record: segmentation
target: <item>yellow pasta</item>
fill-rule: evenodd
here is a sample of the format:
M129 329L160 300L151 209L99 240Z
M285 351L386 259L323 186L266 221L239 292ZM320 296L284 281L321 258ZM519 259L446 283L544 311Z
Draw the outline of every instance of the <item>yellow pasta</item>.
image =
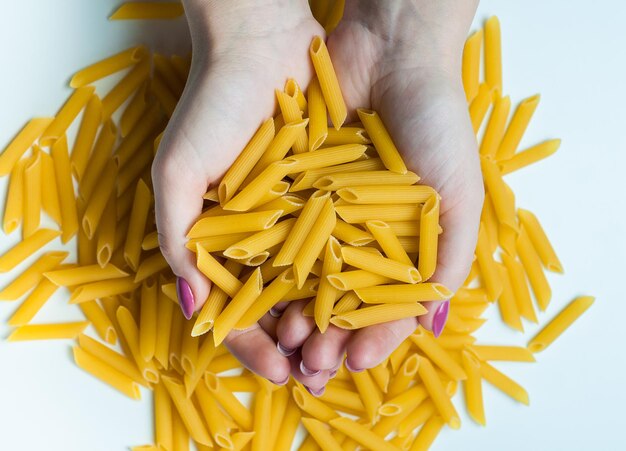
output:
M96 265L89 265L51 271L45 273L44 276L58 286L72 286L79 285L111 279L126 277L128 273L118 268L112 264L108 264L103 267Z
M361 229L345 222L340 219L337 219L335 227L332 232L333 236L350 245L355 246L362 246L370 243L375 239L372 235Z
M120 120L120 131L123 138L127 136L147 110L150 101L149 97L148 82L145 82L136 92L128 104L123 113Z
M415 409L407 415L407 417L401 420L398 426L398 436L403 437L409 436L416 427L423 425L436 412L433 404L429 399L423 402Z
M125 306L120 306L116 312L116 316L122 335L135 362L144 379L149 382L154 384L158 383L160 379L160 375L153 361L145 361L141 355L140 348L140 340L138 327L132 313Z
M286 124L301 121L302 119L303 112L300 108L296 99L282 91L276 90L276 95L279 106ZM301 128L298 132L293 143L293 150L294 154L302 153L308 151L308 138L305 129Z
M42 204L41 156L42 152L40 149L36 149L35 154L31 157L29 163L25 165L23 180L24 184L23 193L23 224L22 233L23 239L27 238L33 234L39 228Z
M88 161L98 129L102 121L102 104L100 99L95 93L88 102L83 113L81 124L74 143L71 158L71 170L77 180L80 181L86 168Z
M39 229L26 239L20 242L0 256L0 272L6 272L11 270L21 263L21 262L61 234L58 231L49 229Z
M24 201L24 168L29 161L26 159L22 159L15 164L11 172L6 201L4 209L3 222L3 230L5 234L10 234L19 226L23 219Z
M137 272L135 276L135 282L140 282L153 275L169 268L169 266L163 255L159 252L156 252L142 260L137 269Z
M284 168L284 173L294 173L323 168L329 166L339 165L353 161L362 156L367 148L366 146L358 144L346 144L320 149L314 152L307 152L291 156L286 158L277 164Z
M57 113L53 121L48 126L42 134L39 140L41 146L48 146L53 144L55 140L61 137L75 118L84 107L88 103L92 96L95 88L91 87L80 87L75 90L63 106Z
M143 180L139 180L136 187L132 210L124 247L124 258L128 265L134 270L138 267L141 251L141 244L146 224L148 214L151 207L152 197L150 190Z
M124 165L120 170L117 178L116 189L117 195L121 195L123 193L134 183L140 178L144 170L151 165L153 156L151 143L148 140L141 148L137 150L127 164ZM114 156L114 160L118 155Z
M563 273L562 265L557 256L543 228L534 214L528 210L518 209L517 214L531 241L535 250L540 258L545 268L551 271L559 273Z
M293 263L294 274L297 287L302 288L312 268L315 261L322 250L326 242L331 235L336 223L336 216L331 199L326 199L311 229L316 231L315 233L306 237L294 258Z
M432 444L446 422L439 416L433 415L426 422L417 435L409 451L420 451L429 449Z
M253 419L253 430L255 434L252 439L251 444L251 451L262 451L267 443L269 437L270 415L272 396L272 392L266 389L261 389L256 394L253 406Z
M14 313L7 321L7 324L14 326L20 326L28 324L36 314L57 289L58 287L46 279L42 279Z
M51 251L40 256L34 263L0 291L0 300L5 301L10 301L17 300L41 281L44 273L51 270L56 267L68 256L68 252L58 251Z
M359 248L349 247L344 247L342 250L342 255L346 263L355 267L396 280L411 284L414 284L421 281L421 277L419 272L414 266L396 261L369 253Z
M517 306L509 276L505 268L501 265L499 265L500 277L503 282L503 288L500 296L497 302L501 317L504 323L516 330L523 332L523 327Z
M223 206L232 198L248 175L266 151L267 148L274 138L274 122L271 117L263 123L255 133L251 139L232 165L227 171L219 185L218 192L219 201Z
M57 185L53 162L51 156L47 153L41 151L41 175L42 181L46 181L47 187L42 190L41 196L42 208L53 221L59 225L61 225L61 217L58 193L57 192Z
M333 436L328 428L321 421L311 418L304 417L301 421L309 433L315 440L318 445L325 451L340 451L343 449L338 441Z
M71 304L84 302L108 296L112 296L133 291L137 285L134 281L134 277L130 276L118 278L100 281L78 286L72 291L69 302Z
M467 101L469 104L474 99L478 91L480 70L480 60L483 32L482 30L478 30L467 39L464 46L462 60L462 75L463 85Z
M273 246L281 243L285 241L293 227L297 219L291 218L276 224L272 227L252 235L228 247L224 252L224 256L229 258L242 259L249 258Z
M91 240L94 236L108 202L109 197L113 195L117 169L113 160L109 159L101 175L102 183L97 186L89 200L88 204L83 215L82 222L82 227L87 237Z
M199 384L196 393L196 398L209 429L210 435L218 446L229 449L233 447L233 443L225 417L223 416L218 404L207 388L205 384Z
M94 356L86 352L76 345L73 349L73 354L75 363L84 370L111 386L133 399L141 399L139 387L136 382L127 376L119 372Z
M89 322L73 322L71 323L24 325L18 327L7 337L7 341L22 341L37 340L60 339L75 339L89 324Z
M457 381L466 379L466 375L462 367L440 346L436 340L423 329L419 328L409 337L417 347L421 350L423 354L429 358L431 362L438 366L451 380Z
M505 253L501 254L502 260L507 272L519 314L530 321L537 323L538 321L531 298L529 289L527 284L526 277L522 264L514 258Z
M481 126L488 110L493 101L493 91L485 82L479 86L478 92L469 107L469 113L474 133L477 133Z
M419 221L422 208L418 205L396 204L398 205L379 204L381 205L342 205L336 207L337 214L346 222L351 224L356 223L363 223L369 220L379 220L387 222L406 221Z
M0 176L8 175L12 170L15 165L26 151L30 147L41 137L44 132L53 121L53 118L35 118L30 120L5 149L0 154Z
M108 120L115 111L142 85L148 77L150 72L150 67L149 60L147 59L136 64L130 72L112 88L102 100L102 114L103 120Z
M243 430L251 430L253 426L253 418L251 412L235 397L233 393L229 391L220 383L220 379L211 373L205 373L205 383L220 405L233 419Z
M174 19L184 14L183 5L178 2L165 2L161 3L149 2L126 2L119 7L109 18L111 20L126 20L149 19Z
M372 325L396 320L400 319L413 317L425 314L427 311L421 304L417 302L413 304L406 303L398 304L383 304L370 307L361 308L357 310L338 314L330 319L330 322L340 328L349 330L358 329Z
M327 277L330 283L338 289L343 291L354 290L367 287L391 283L395 280L377 273L363 270L356 270L352 271L347 271L330 275Z
M101 180L102 171L106 167L107 162L111 160L111 153L116 141L117 129L113 121L109 120L101 127L99 135L84 173L79 184L79 196L81 200L85 201L89 200L92 194L95 190Z
M347 144L370 144L371 142L369 138L368 138L364 129L360 127L343 127L338 130L333 129L329 129L327 137L323 144L325 146L333 146Z
M523 226L517 239L516 247L521 263L522 263L540 310L545 311L551 299L552 293L543 270L540 258L534 248L526 230Z
M485 82L492 88L502 92L502 68L501 45L500 23L496 16L491 16L485 23L484 34L485 56Z
M382 204L386 203L411 204L423 203L432 197L436 197L436 192L430 187L416 185L418 186L357 186L337 189L337 194L342 199L354 204Z
M308 102L309 128L308 138L309 136L308 150L313 151L319 148L324 142L328 134L327 113L326 105L318 79L314 78L309 84L308 89Z
M493 302L500 296L503 288L503 282L489 247L488 239L486 235L485 227L482 222L479 231L477 246L475 251L477 260L480 268L482 278L483 278L489 300Z
M437 265L437 260L439 217L439 212L440 204L438 195L435 192L426 202L421 212L419 249L418 270L423 280L428 280L435 272Z
M355 293L362 302L369 304L394 303L408 303L426 301L443 300L451 298L453 293L443 285L438 283L420 283L415 285L403 284L399 284L372 286L368 286L354 289Z
M63 243L67 243L76 233L78 229L78 218L70 167L70 162L68 154L67 142L64 135L54 143L51 149L51 154L55 173L55 177L59 199L61 222L61 239Z
M387 442L382 438L364 426L355 421L345 417L339 417L329 421L330 426L338 430L354 440L358 443L367 448L374 449L378 451L397 451L396 447Z
M148 278L143 283L141 289L141 298L139 330L140 336L140 351L141 355L145 361L150 361L154 356L156 345L156 338L158 333L157 324L157 282L152 278Z
M129 360L125 355L120 354L92 338L84 334L78 335L78 341L80 348L116 371L126 376L132 380L147 387L147 383L133 361Z
M482 378L517 401L527 405L529 404L529 398L525 389L507 376L502 373L486 362L481 362L480 369Z
M163 381L154 387L154 418L155 440L156 445L167 450L173 449L173 426L172 403Z
M575 299L570 303L528 343L528 348L531 352L535 353L543 351L580 317L594 302L596 298L589 296L582 296Z
M493 109L487 126L480 145L480 155L490 159L494 159L499 146L505 131L506 123L510 109L510 99L508 95L504 97L497 97L495 100Z
M147 49L143 46L138 46L126 50L107 58L97 62L81 70L75 74L70 81L71 88L78 88L92 83L114 73L124 69L138 62L146 57L147 53Z
M415 173L409 172L401 174L390 171L362 171L331 174L319 178L314 184L315 188L326 190L339 190L343 188L354 187L350 190L343 190L345 197L338 193L341 197L352 203L382 203L392 201L400 203L411 203L424 202L424 194L429 197L425 192L433 192L432 188L424 186L402 186L406 185L414 185L420 179ZM392 193L398 193L398 199L388 196ZM381 199L376 201L371 199ZM364 200L363 193L366 196Z
M368 370L362 370L364 371L350 373L352 379L364 405L367 416L371 421L375 421L378 416L378 410L382 402L382 393L381 393L371 377Z
M290 189L293 192L305 190L313 187L314 184L322 177L334 174L355 172L374 171L384 170L385 168L380 158L370 158L370 159L354 161L350 163L312 170L307 171L298 175L294 180Z
M403 361L402 365L391 380L386 391L386 398L391 399L405 392L409 387L409 386L416 376L419 363L418 355L414 353L410 355Z
M391 171L396 173L403 174L407 174L407 169L401 157L381 119L375 111L363 109L356 109L362 123L386 168Z
M540 95L534 95L522 101L518 106L506 130L496 154L496 160L508 160L513 156L538 104L540 99Z
M339 83L324 40L320 36L315 36L310 47L310 55L321 89L328 112L335 129L339 129L343 124L347 116L347 108L343 98Z
M122 141L116 151L114 157L115 162L119 168L124 167L137 153L138 149L140 149L148 137L153 137L163 124L162 114L158 106L155 104L148 108L129 133ZM152 147L146 142L147 152L151 153Z
M472 352L481 360L486 361L498 360L528 362L534 362L535 359L529 350L523 347L507 346L474 345L473 345L468 348Z
M526 149L517 153L510 158L498 163L502 175L505 175L527 166L548 157L557 151L560 146L561 140L559 139L552 139Z
M328 327L329 322L334 304L337 299L341 294L327 279L328 275L334 274L340 272L342 267L341 248L340 244L332 235L328 240L326 247L320 282L314 305L314 316L316 324L319 330L324 333Z
M196 249L197 259L197 268L216 285L226 292L229 296L234 297L238 292L242 288L243 284L207 252L201 247L198 244Z
M453 429L458 429L461 425L460 419L456 410L450 400L450 398L441 382L437 373L428 359L421 357L418 368L418 373L426 388L434 405L444 421Z

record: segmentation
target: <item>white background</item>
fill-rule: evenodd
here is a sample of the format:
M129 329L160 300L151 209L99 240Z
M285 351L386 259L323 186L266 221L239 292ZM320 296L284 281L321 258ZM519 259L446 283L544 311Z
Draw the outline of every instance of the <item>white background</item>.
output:
M520 406L490 387L485 385L487 428L476 426L464 414L461 431L444 430L433 449L547 450L626 449L626 392L623 381L626 370L626 300L624 294L626 247L626 213L624 169L626 161L626 2L605 1L602 8L583 1L483 1L478 10L474 28L492 14L500 16L503 34L504 88L514 102L540 91L541 102L521 147L559 136L563 141L560 151L548 160L506 178L516 192L518 205L536 212L565 265L565 276L549 275L554 295L549 311L539 317L543 324L575 296L585 294L596 295L597 301L578 323L548 350L538 355L536 364L497 364L530 391L531 407ZM66 84L74 70L142 41L167 54L185 52L185 22L146 24L105 20L119 2L111 0L32 0L8 3L3 10L0 38L3 63L0 73L0 148L4 147L30 117L54 114L70 92ZM145 390L142 402L133 402L111 390L72 365L69 342L0 343L0 450L113 451L152 441L151 397ZM478 335L483 343L524 345L537 328L526 323L526 336L502 328L496 310L486 314L491 319ZM65 304L68 295L60 291L35 321L56 321L81 318L77 311ZM4 324L17 306L13 303L0 303L0 338L6 337L10 331ZM15 244L16 234L0 237L0 253ZM6 285L26 264L8 275L0 274L0 286ZM0 180L0 194L6 191L7 177Z

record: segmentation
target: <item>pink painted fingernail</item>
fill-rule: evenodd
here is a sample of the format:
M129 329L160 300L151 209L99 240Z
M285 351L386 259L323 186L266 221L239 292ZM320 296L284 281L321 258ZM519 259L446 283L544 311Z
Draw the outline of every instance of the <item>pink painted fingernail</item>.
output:
M312 389L307 386L305 386L306 390L312 395L316 397L322 396L325 391L325 386L318 390L314 390Z
M177 277L176 284L177 295L179 303L181 307L183 314L187 320L191 319L194 311L194 297L191 288L185 279L181 277Z
M321 370L314 371L309 369L305 366L303 361L301 359L300 366L300 370L304 376L311 377L318 375L321 371Z
M294 354L296 350L297 349L293 349L285 347L278 341L276 345L278 350L280 354L286 357L288 357Z
M449 309L449 301L445 301L438 307L433 317L432 328L433 335L436 337L440 336L443 330L448 317Z
M348 361L348 359L345 360L345 365L347 369L351 372L356 373L364 371L364 369L360 368L355 368L351 367Z
M338 371L339 370L334 370L329 373L329 378L334 378L336 375Z
M282 311L280 311L272 307L269 311L270 315L275 318L278 318L282 316Z
M286 385L288 383L290 376L288 375L284 380L280 381L271 381L275 384L281 386Z

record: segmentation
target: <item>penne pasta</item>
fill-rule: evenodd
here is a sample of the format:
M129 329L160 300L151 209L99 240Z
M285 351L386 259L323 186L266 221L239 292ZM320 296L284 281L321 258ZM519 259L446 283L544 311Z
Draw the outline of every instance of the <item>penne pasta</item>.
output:
M382 170L378 171L369 171L337 173L320 177L314 184L314 188L326 190L339 190L343 188L353 188L342 192L349 197L340 196L352 203L384 203L391 200L400 203L424 202L423 197L426 192L432 192L432 188L424 186L411 186L419 181L419 177L411 172L400 174L390 171ZM399 190L399 200L389 197L389 193L395 192ZM371 201L375 198L381 199L378 201ZM411 197L418 200L412 201Z
M174 19L184 14L183 5L177 2L164 2L160 3L148 2L126 2L119 7L109 18L109 20L134 20L157 19L161 20L166 19Z
M398 303L409 303L425 301L445 300L451 298L453 293L442 284L434 283L420 283L415 285L397 284L389 285L369 286L354 289L355 293L362 302L369 304Z
M117 166L121 168L128 164L131 159L136 157L139 148L151 155L152 147L146 140L150 137L154 137L162 126L162 114L158 105L153 103L137 122L120 144L116 150L113 158ZM117 192L119 193L123 192L123 189Z
M519 257L529 281L531 287L540 310L545 311L551 299L552 293L551 289L544 274L540 258L534 248L524 226L522 227L516 243L516 247Z
M6 235L10 234L19 226L23 219L24 201L24 169L29 160L27 159L22 159L15 164L11 172L6 201L4 208L3 221L3 230Z
M479 153L486 158L491 159L495 159L498 148L505 132L506 124L510 109L510 100L509 96L503 97L497 96L494 102L494 106L491 113L490 118L481 142Z
M96 300L77 304L85 317L92 325L100 337L106 342L110 344L115 344L117 341L117 335L114 326L104 310Z
M29 237L40 227L40 221L42 205L41 155L42 151L36 147L34 155L30 158L29 162L25 164L23 179L24 184L23 191L24 194L22 236L23 240Z
M217 402L211 394L205 384L199 384L195 393L200 409L208 427L211 436L217 445L223 448L232 449L234 445L225 416L222 413Z
M227 390L225 386L220 383L220 379L208 371L204 376L206 385L217 401L221 406L243 430L252 430L253 426L253 417L250 411L235 397L233 393Z
M532 244L544 267L552 272L563 273L562 265L557 256L543 228L534 214L528 210L518 209L517 213L521 223L525 229Z
M250 213L246 213L223 216L206 217L201 219L192 227L187 236L189 238L196 238L213 236L218 235L248 232L255 232L269 229L275 224L282 214L282 210L269 210Z
M503 283L498 268L491 252L486 234L486 228L482 222L479 231L477 246L475 252L478 263L489 301L493 302L498 299L503 289Z
M333 129L328 130L327 139L323 142L324 146L333 146L347 144L370 144L371 142L366 133L364 128L358 127L341 127L339 130Z
M523 332L523 327L512 288L509 276L506 270L502 265L498 265L500 272L500 277L503 281L503 288L500 296L497 301L501 317L504 323L516 330Z
M26 239L20 242L0 256L0 272L8 272L20 264L24 260L36 252L48 243L60 235L60 232L50 229L39 229Z
M106 280L120 278L128 276L128 273L118 268L112 264L108 264L103 267L96 265L79 266L65 269L58 269L44 273L44 276L57 286L73 286L91 283Z
M73 322L71 323L45 324L40 324L32 325L28 324L17 327L7 338L7 341L22 341L37 340L60 339L74 339L90 324L87 322Z
M326 105L318 79L314 78L309 84L308 89L308 103L309 125L309 139L308 150L313 151L319 148L324 142L328 134L327 113Z
M76 180L80 182L87 166L97 132L102 122L102 104L100 98L94 93L86 105L72 151L71 158L71 173L75 176Z
M411 284L414 284L421 281L421 276L417 269L411 265L399 262L364 251L360 248L348 247L342 247L342 254L344 261L348 264L357 268L399 281Z
M53 121L53 118L32 118L0 154L0 176L8 175L23 155L42 135Z
M77 286L72 292L70 298L69 303L72 304L80 303L109 296L117 295L133 291L138 285L134 280L134 276L127 276L121 278L109 279L95 282Z
M148 361L144 360L141 354L140 347L140 333L136 322L130 310L123 306L119 306L116 312L116 317L120 328L121 334L126 343L130 353L144 379L148 382L155 384L159 382L160 378L160 374L152 360Z
M44 273L51 270L56 267L68 256L68 252L58 251L51 251L42 255L29 267L10 283L0 291L0 300L9 301L17 300L41 281Z
M529 399L526 390L507 376L502 373L486 362L481 362L480 369L482 378L517 401L527 405L529 404Z
M422 208L418 205L408 205L404 204L393 205L381 204L379 205L344 205L335 207L337 214L346 222L351 224L358 223L364 223L369 220L378 220L386 222L405 221L419 221Z
M330 283L336 288L343 291L355 290L361 288L385 284L393 282L394 279L372 272L363 270L356 270L352 271L347 271L330 275L327 278Z
M343 449L338 441L334 437L326 426L318 420L311 418L306 418L306 417L301 420L303 425L323 451L342 451Z
M346 417L338 417L329 421L330 426L338 430L354 440L364 447L381 451L397 451L396 447L389 443L366 427L353 420Z
M437 340L420 328L415 331L410 337L411 340L424 355L429 358L432 363L436 365L453 381L465 380L467 377L463 369L450 355L447 351L438 344Z
M143 46L139 46L130 48L93 64L77 72L70 81L70 86L76 89L90 84L107 76L120 71L142 60L147 56L148 50Z
M95 235L101 220L109 198L113 195L117 171L116 167L113 161L109 159L101 175L103 182L96 187L89 201L82 218L82 227L88 239L92 239Z
M127 233L124 245L124 258L126 262L133 270L137 270L141 252L141 244L144 234L148 215L152 202L152 195L148 187L142 179L137 184Z
M502 68L501 45L500 23L496 16L492 16L485 22L484 33L485 59L485 81L490 87L498 91L502 92Z
M197 268L217 286L227 293L229 296L234 297L238 292L242 288L243 284L207 252L197 244L196 252L197 258Z
M387 130L378 114L374 110L360 109L356 109L359 117L367 133L374 145L383 163L387 169L393 172L401 174L407 174L407 169Z
M276 95L279 106L286 124L297 122L302 120L303 111L300 108L296 99L284 92L277 90L275 90ZM306 152L308 151L308 139L305 128L300 128L296 134L293 144L293 153L296 154Z
M111 158L112 151L116 141L117 129L113 121L109 120L103 124L84 172L80 181L78 191L80 200L85 201L89 200L101 180L102 172ZM114 181L104 181L108 185L114 185Z
M137 368L134 362L127 357L113 350L94 339L82 333L78 337L78 342L81 349L121 374L142 385L147 386L147 383Z
M154 387L154 420L155 442L156 445L167 450L173 449L173 421L172 402L163 382L161 382Z
M28 324L41 308L54 293L58 287L46 279L42 279L14 313L7 321L7 324L14 326L20 326Z
M149 361L153 359L156 347L156 338L158 333L157 324L157 283L155 279L151 277L143 281L141 289L140 306L139 339L140 354L145 361Z
M321 333L324 333L328 327L334 304L337 299L342 293L331 285L327 278L331 274L340 273L342 266L341 247L339 243L332 235L328 240L325 251L324 258L318 291L314 303L314 316L316 324Z
M55 117L42 134L39 140L40 146L50 146L58 139L65 134L66 130L80 112L90 100L94 92L94 87L89 86L87 87L81 87L76 89L57 113Z
M518 106L510 121L496 154L496 160L501 161L510 159L515 153L523 135L538 104L540 99L540 95L534 95L522 101Z
M96 257L98 264L102 267L106 266L109 262L112 256L116 240L116 208L117 198L112 194L111 194L103 212L97 233L96 252Z
M343 124L347 116L347 110L333 65L324 40L319 36L315 36L310 47L310 55L329 115L335 129L339 129Z
M505 175L527 166L548 157L557 151L560 146L561 140L559 139L552 139L526 149L517 153L510 158L499 163L498 165L502 175Z
M320 178L334 174L357 172L364 172L384 170L385 168L380 158L371 158L364 160L359 160L349 163L312 170L306 171L298 175L294 180L290 189L293 192L300 191L312 188L313 186Z
M478 92L469 107L469 113L474 133L476 134L480 128L489 109L493 101L494 94L493 93L493 89L489 87L486 83L482 83L479 87Z
M142 260L137 269L134 281L137 282L141 282L149 277L154 275L162 271L169 269L169 266L167 262L161 252L157 251L149 256Z
M425 386L428 393L439 414L443 418L444 422L454 429L460 428L461 423L457 412L450 400L450 398L441 382L439 377L429 360L421 356L418 368L418 373Z
M150 71L150 63L147 58L139 62L112 88L102 100L102 114L103 120L108 120L115 111L145 82L149 75Z
M339 314L331 318L330 322L336 326L345 329L351 330L358 329L375 324L383 323L400 319L413 317L425 314L427 311L421 304L417 302L413 304L403 303L405 304L383 304L370 307L361 308L356 310Z
M483 35L483 30L478 30L466 39L462 56L462 80L465 93L468 104L474 99L478 91L480 70L480 60Z
M285 241L289 235L296 221L295 217L276 224L270 228L254 234L228 247L224 252L224 256L228 258L241 259L249 258L272 247Z
M41 152L41 175L42 181L47 181L47 187L42 189L41 198L42 208L53 221L59 225L61 225L61 215L57 187L56 176L52 159L49 153Z

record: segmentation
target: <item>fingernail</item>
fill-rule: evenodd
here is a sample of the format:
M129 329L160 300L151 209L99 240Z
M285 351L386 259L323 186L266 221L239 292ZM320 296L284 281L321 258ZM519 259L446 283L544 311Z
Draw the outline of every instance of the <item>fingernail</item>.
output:
M280 381L271 381L275 384L281 386L286 385L288 383L290 376L288 375L284 380Z
M364 371L364 369L360 368L355 368L351 367L347 359L345 361L345 365L347 369L351 372L356 373Z
M303 361L301 359L300 365L300 369L303 375L310 377L318 375L321 371L321 370L314 371L309 369L305 366Z
M334 378L336 375L338 371L339 370L334 370L329 373L329 378Z
M177 277L176 283L176 287L178 300L182 310L183 314L187 320L191 319L194 311L194 299L193 294L191 288L185 279L181 277Z
M297 349L293 349L285 347L279 342L277 342L276 347L277 345L277 349L282 356L288 357L294 354L296 350Z
M306 390L312 395L316 397L322 396L325 390L325 386L318 390L314 390L310 388L307 386L305 386Z
M438 307L433 317L432 330L434 337L439 337L443 330L448 317L449 309L449 301L445 301Z
M278 318L282 316L282 311L280 311L272 307L269 311L270 315L275 318Z

